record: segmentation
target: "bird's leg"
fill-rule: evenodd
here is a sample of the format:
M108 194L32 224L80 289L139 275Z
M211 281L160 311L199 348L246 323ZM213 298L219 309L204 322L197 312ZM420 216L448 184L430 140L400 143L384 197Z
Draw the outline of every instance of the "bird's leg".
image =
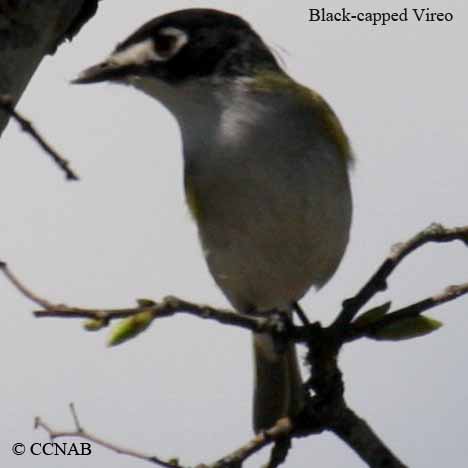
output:
M310 322L305 314L305 313L302 308L297 301L293 305L293 309L297 314L303 325L306 326L310 325Z

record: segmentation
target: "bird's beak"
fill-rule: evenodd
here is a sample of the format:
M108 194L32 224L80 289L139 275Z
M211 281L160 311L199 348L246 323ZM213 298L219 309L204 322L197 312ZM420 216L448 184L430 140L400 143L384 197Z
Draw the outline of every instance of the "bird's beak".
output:
M136 66L127 64L123 65L107 60L84 70L75 78L70 82L73 84L88 84L109 81L123 81L130 75L134 74L136 70Z
M153 42L150 38L141 42L122 48L116 49L106 60L83 71L74 79L70 82L74 84L81 84L96 83L106 81L121 82L125 83L132 76L137 76L144 75L156 62L160 61L154 50Z

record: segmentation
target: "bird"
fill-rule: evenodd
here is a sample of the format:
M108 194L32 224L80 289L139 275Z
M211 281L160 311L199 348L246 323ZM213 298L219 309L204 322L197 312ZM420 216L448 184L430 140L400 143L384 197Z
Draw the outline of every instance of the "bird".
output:
M150 20L117 45L107 59L81 72L72 82L78 84L106 82L128 85L141 91L161 104L173 115L180 129L184 166L184 184L187 204L196 223L204 257L214 281L238 313L291 319L295 309L300 310L299 301L311 288L320 289L335 273L348 245L352 214L352 199L349 176L354 158L349 139L335 113L321 95L296 81L283 69L272 50L246 20L237 15L214 9L194 8L170 12ZM253 428L256 433L270 428L281 418L296 418L304 408L306 396L294 342L279 347L272 333L253 333L254 377Z

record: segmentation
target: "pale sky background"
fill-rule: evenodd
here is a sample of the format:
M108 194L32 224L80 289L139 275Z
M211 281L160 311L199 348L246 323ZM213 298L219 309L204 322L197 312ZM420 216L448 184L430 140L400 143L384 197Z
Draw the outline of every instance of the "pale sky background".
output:
M465 0L392 2L392 9L423 7L453 12L452 23L402 23L376 27L355 23L308 23L308 8L348 8L358 11L388 11L388 1L325 2L221 1L141 1L102 1L98 14L71 44L62 45L55 55L46 59L32 80L18 107L71 163L83 180L69 184L30 138L11 122L0 143L0 255L31 288L53 301L93 307L131 306L138 297L159 299L168 294L221 306L227 304L208 274L183 197L181 143L175 121L163 107L129 88L107 85L74 87L67 83L80 70L102 59L117 43L150 18L179 8L209 6L240 14L281 53L291 76L322 93L336 110L349 134L358 159L352 178L355 206L352 236L345 259L332 281L318 294L311 293L302 301L311 319L328 323L335 315L343 298L351 296L378 266L393 242L404 240L435 220L451 226L468 224L467 72L468 6ZM85 428L111 441L168 458L177 456L184 465L211 462L251 437L252 364L249 333L185 317L160 321L138 339L112 350L105 347L108 330L93 335L82 330L80 321L32 318L33 306L0 277L2 383L0 389L0 466L15 468L34 466L52 468L109 466L123 468L146 466L144 462L120 456L95 446L89 457L17 457L10 452L13 443L47 442L45 433L31 429L37 414L59 429L72 429L67 403L74 401ZM347 346L341 356L348 402L410 467L461 467L467 464L468 379L466 369L468 346L468 298L463 299L430 312L446 326L429 337L397 343L358 342ZM468 251L458 244L427 247L407 260L390 281L390 291L378 298L381 303L390 296L398 306L412 303L451 284L468 281ZM348 447L331 435L324 434L295 442L287 467L359 468L364 465ZM259 467L268 454L264 452L246 465Z

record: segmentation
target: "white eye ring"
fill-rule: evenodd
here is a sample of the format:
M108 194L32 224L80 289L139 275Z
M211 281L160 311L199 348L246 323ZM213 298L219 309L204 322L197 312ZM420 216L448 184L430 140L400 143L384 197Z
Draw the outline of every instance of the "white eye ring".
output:
M157 57L157 60L163 61L168 59L172 57L177 54L184 45L188 43L188 37L186 33L179 29L172 27L168 27L161 29L158 36L170 39L169 47L165 48L158 48L158 38L154 38L154 52Z
M170 27L161 29L158 36L163 37L169 40L167 48L162 47L158 50L157 38L153 39L147 39L132 45L122 50L111 55L109 61L118 65L141 65L152 61L161 62L166 61L178 53L181 48L188 42L188 37L186 33L176 28Z
M146 39L144 41L131 45L124 49L113 53L110 57L108 61L116 65L124 66L127 65L140 65L153 60L161 60L156 56L151 39Z

